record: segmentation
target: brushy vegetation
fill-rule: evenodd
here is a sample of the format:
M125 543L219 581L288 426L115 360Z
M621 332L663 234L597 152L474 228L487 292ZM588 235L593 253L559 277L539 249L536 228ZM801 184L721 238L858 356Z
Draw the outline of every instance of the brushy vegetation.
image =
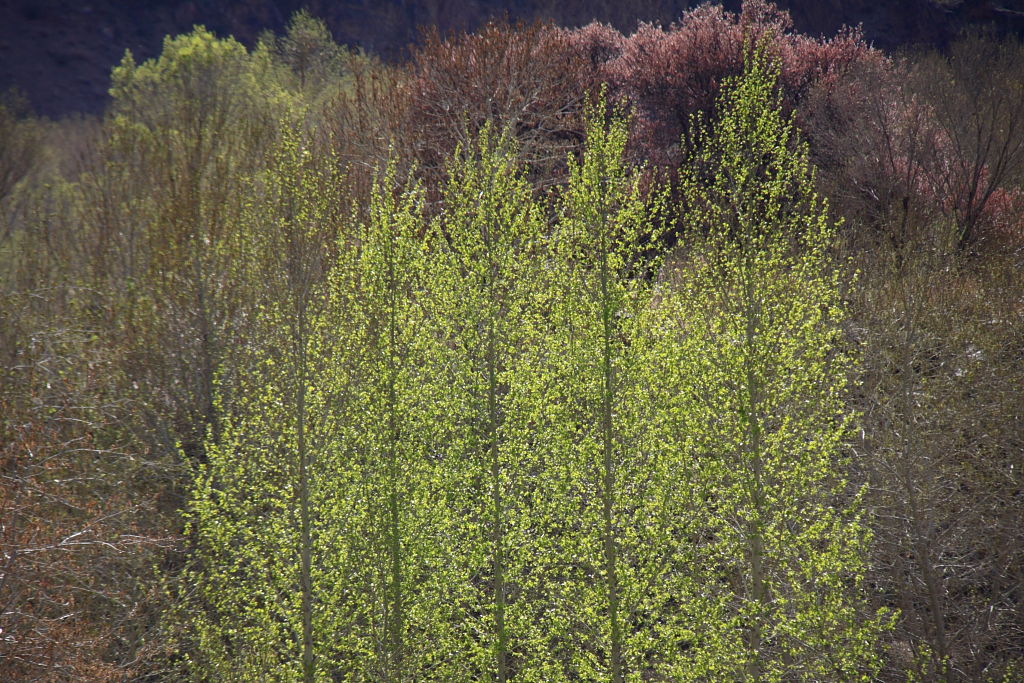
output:
M942 52L885 56L848 31L828 40L793 34L785 12L753 0L737 15L702 5L669 27L643 26L629 36L597 23L579 29L493 23L468 36L427 36L402 65L337 46L321 23L300 12L283 36L265 35L253 49L201 29L166 40L161 57L138 65L129 55L112 72L110 109L100 120L36 121L11 97L0 106L0 678L14 680L850 680L1001 681L1024 674L1022 471L1024 467L1024 134L1024 47L978 33Z

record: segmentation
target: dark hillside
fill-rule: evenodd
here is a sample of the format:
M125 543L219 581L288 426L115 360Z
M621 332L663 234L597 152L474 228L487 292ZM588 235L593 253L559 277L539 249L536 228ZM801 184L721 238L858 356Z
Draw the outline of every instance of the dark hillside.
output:
M441 0L407 0L327 2L323 0L162 0L140 4L100 0L73 3L66 0L4 0L0 5L0 91L13 86L23 91L37 112L49 116L101 111L105 104L110 70L128 48L140 59L158 55L163 37L187 32L195 24L203 24L220 35L232 35L250 46L264 29L280 32L293 12L303 7L326 22L338 42L362 47L387 57L398 57L424 26L436 26L442 31L471 30L490 17L506 13L513 19L549 18L559 25L580 26L596 19L630 32L639 21L670 23L688 7L700 4L691 0L635 0L631 2L471 0L452 2ZM866 40L884 49L915 43L942 44L966 25L994 22L1014 32L1024 30L1024 2L1020 0L908 0L904 2L874 2L867 0L787 0L777 4L790 11L797 31L813 35L833 35L840 26L863 24ZM739 1L729 0L723 3L728 10L739 10Z

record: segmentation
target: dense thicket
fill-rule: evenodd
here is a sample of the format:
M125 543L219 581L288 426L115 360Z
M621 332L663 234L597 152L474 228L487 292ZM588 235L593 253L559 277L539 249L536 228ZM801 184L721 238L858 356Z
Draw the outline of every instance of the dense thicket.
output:
M646 25L628 37L597 23L578 30L494 23L471 35L427 38L406 64L391 66L336 45L319 21L299 13L284 36L265 36L253 51L203 30L167 39L161 57L138 65L129 56L112 72L112 108L101 120L34 121L9 97L0 106L0 674L18 680L332 679L357 680L1013 680L1024 665L1022 501L1024 362L1022 45L972 34L946 52L883 56L852 31L827 40L793 34L784 12L755 0L736 15L703 5L667 28Z

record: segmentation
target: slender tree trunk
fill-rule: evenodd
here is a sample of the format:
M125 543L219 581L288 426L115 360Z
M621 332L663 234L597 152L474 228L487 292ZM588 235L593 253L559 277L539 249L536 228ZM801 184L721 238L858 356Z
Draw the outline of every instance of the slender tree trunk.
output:
M306 401L306 326L304 305L300 304L296 329L297 335L295 342L298 362L297 375L297 442L299 466L300 542L300 579L302 635L302 661L303 679L305 683L313 683L315 676L315 661L312 618L313 604L311 566L311 534L309 472L309 457L305 435Z
M486 439L490 467L492 519L494 616L496 634L495 651L495 661L499 683L504 683L508 680L507 661L508 638L505 620L506 614L504 500L502 495L499 429L501 421L501 415L498 403L498 357L496 330L499 316L497 282L499 275L499 266L495 263L492 240L496 238L497 228L493 225L487 225L483 236L488 268L486 279L487 299L487 346L485 352L487 391L487 430ZM492 185L495 179L490 178Z
M602 506L604 559L611 635L611 679L613 683L620 683L624 681L619 587L617 568L617 542L613 508L615 491L613 408L614 398L614 367L612 355L613 315L609 289L607 219L602 215L601 258L600 276L602 315L602 340L603 348L602 363L603 387L601 404L602 452Z
M487 359L488 403L488 436L491 474L494 558L493 563L495 600L494 614L497 637L495 653L498 676L498 680L503 683L507 680L507 635L505 621L506 597L505 592L504 521L503 499L501 488L501 471L498 429L497 383L494 320L489 323Z
M202 416L204 423L203 427L210 427L215 444L219 439L219 428L216 408L214 403L216 364L215 353L216 343L214 327L211 322L211 316L206 269L204 261L204 242L208 240L212 241L211 235L200 236L200 230L204 222L200 188L202 172L199 161L194 159L189 162L191 169L189 176L191 180L187 190L191 209L190 244L195 280L198 333L200 344L201 375L199 388ZM201 131L197 146L202 144Z
M401 514L398 485L401 474L398 452L400 439L398 420L396 358L398 338L397 303L397 286L393 251L388 246L388 316L387 380L388 384L388 488L388 518L389 537L388 541L391 567L391 573L389 590L390 616L388 627L388 643L393 680L402 682L404 674L404 604L402 592L403 572L401 537Z
M758 338L758 319L760 312L757 298L757 285L747 271L744 278L745 335L745 368L747 427L746 444L749 475L752 479L749 491L749 502L754 507L752 519L748 525L749 551L752 593L751 598L758 608L759 614L752 620L748 630L748 646L751 658L748 667L748 676L751 681L760 681L762 676L761 666L763 637L760 612L767 604L769 599L765 579L763 530L764 504L764 466L761 441L762 433L760 421L761 391L755 368L756 353L760 342Z
M214 332L210 323L209 306L204 270L201 261L201 256L196 254L198 324L199 328L201 363L202 363L200 385L202 410L204 423L209 426L213 433L215 443L218 433L216 412L214 404L214 378L215 374L214 351Z

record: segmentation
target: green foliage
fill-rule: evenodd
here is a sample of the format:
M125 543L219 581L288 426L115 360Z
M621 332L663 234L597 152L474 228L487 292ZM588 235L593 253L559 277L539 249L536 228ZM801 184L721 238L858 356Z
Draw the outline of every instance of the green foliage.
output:
M189 577L196 590L192 619L202 657L192 664L194 676L309 681L336 674L356 680L404 680L421 677L438 650L434 628L450 578L443 565L442 546L433 530L443 521L434 464L428 457L422 371L425 367L421 308L413 296L420 286L422 242L417 238L419 192L396 185L391 172L375 186L367 222L339 236L336 259L325 278L323 248L340 219L339 177L313 163L307 147L290 134L260 187L262 199L248 208L247 242L234 251L248 260L234 272L264 281L267 295L252 312L257 319L247 372L220 391L221 434L207 440L208 464L198 466L191 497L189 534L196 542L196 564Z
M703 590L715 607L701 622L711 648L696 652L688 677L816 680L869 678L878 665L875 642L887 619L865 614L863 578L869 532L859 513L860 495L848 489L841 443L850 421L842 403L851 359L842 342L840 325L845 315L839 296L838 272L828 254L836 233L823 201L815 195L806 149L780 111L776 82L777 69L759 49L748 54L745 75L726 84L716 129L699 128L697 151L683 171L682 183L688 198L687 223L705 234L696 237L690 263L677 274L680 290L673 302L683 323L679 353L691 376L684 403L694 425L687 438L690 456L705 462L714 482L707 489L711 514L704 529L707 545L699 550L709 571Z
M446 471L449 505L454 515L448 551L458 564L459 578L448 590L465 611L452 631L456 640L448 646L466 675L488 680L506 681L514 672L513 660L519 662L524 672L544 658L535 603L526 596L538 588L531 573L533 516L530 501L538 486L528 462L531 446L521 394L534 369L523 363L524 349L537 342L535 298L539 275L538 252L543 224L542 210L533 201L510 138L486 125L472 146L458 150L451 161L443 197L444 209L426 236L431 249L429 292L431 329L442 354L435 378L440 422L444 427L440 449Z
M89 244L88 270L82 284L101 293L121 328L110 332L126 341L132 363L127 370L134 383L167 387L162 393L143 396L157 425L161 451L174 451L174 440L181 440L189 457L200 454L207 427L217 429L213 379L219 374L223 385L233 376L228 354L251 336L239 311L260 296L250 282L231 277L246 202L251 190L250 181L266 167L274 152L280 124L296 116L296 104L279 84L277 69L265 55L251 54L233 39L220 39L199 27L193 33L165 40L163 54L138 66L128 53L112 75L112 113L105 123L97 155L76 185L84 207L82 239Z
M628 127L621 114L605 116L603 99L589 106L585 153L579 162L570 160L569 183L559 202L559 219L551 244L553 279L549 294L551 311L543 360L547 371L542 442L554 485L547 504L554 534L546 541L554 551L548 567L554 603L551 630L558 635L555 653L562 666L561 678L637 680L672 655L673 628L658 626L675 609L668 578L686 558L677 554L688 523L688 467L678 459L677 440L665 423L664 403L650 390L660 382L661 330L648 328L654 296L643 245L658 241L663 207L660 195L646 197L640 192L640 174L623 162Z
M270 170L260 178L261 200L249 204L242 216L246 226L234 243L234 277L262 281L266 294L251 311L253 336L245 350L250 358L237 384L219 388L217 396L220 432L206 440L206 462L196 466L188 514L189 534L195 541L195 568L188 573L192 585L198 676L277 680L309 680L316 667L315 656L335 643L311 642L312 634L336 630L343 611L338 603L345 590L338 583L351 572L345 568L351 560L332 532L353 510L347 489L333 486L335 438L326 421L333 405L341 403L322 364L326 334L323 307L326 293L322 252L324 239L335 231L339 216L338 177L311 162L308 149L296 133L286 133Z
M661 238L664 194L641 192L641 172L624 164L628 122L599 100L588 108L586 151L570 168L549 230L508 138L485 126L475 143L451 159L439 216L427 226L421 212L421 190L388 170L375 184L365 223L341 236L330 278L318 245L330 231L338 179L319 170L294 134L289 134L230 253L238 255L237 278L263 281L269 295L254 312L260 342L236 394L221 390L221 434L207 440L208 465L199 466L192 496L190 533L196 543L196 630L205 660L196 662L196 674L305 680L642 680L653 675L682 680L868 678L877 667L875 642L886 621L865 612L862 581L868 536L839 451L849 421L842 402L851 357L841 348L838 270L829 261L834 229L814 192L805 150L779 112L773 69L761 53L752 53L745 76L726 84L717 131L698 134L698 153L683 175L690 223L705 228L693 241L689 264L668 278L653 279L658 263L645 250Z
M343 53L343 49L335 43L329 31L323 22L313 17L305 10L301 10L293 15L289 23L285 34L273 44L282 62L288 65L295 74L303 87L307 84L323 86L329 79L340 75L340 57Z
M780 93L818 81L824 114L835 114L836 69L875 60L854 34L824 46L784 32L784 16L757 1L743 22L706 7L667 33L648 27L626 40L606 26L574 31L494 25L462 41L431 40L409 66L385 65L336 45L322 22L300 11L282 38L264 37L253 51L202 29L165 41L163 55L139 65L128 55L113 74L111 113L101 121L38 123L0 105L0 527L5 576L0 583L0 678L409 681L734 680L1012 679L1019 646L1020 486L1020 255L955 260L935 249L912 255L925 175L939 174L962 234L1016 235L1015 146L985 143L1013 136L1011 82L1012 53L991 61L958 52L935 73L957 72L975 98L877 99L880 137L896 134L885 153L863 144L850 192L875 193L906 242L891 260L867 251L858 290L846 292L826 202L814 195L814 174ZM569 87L607 76L611 101L638 82L691 84L667 98L648 87L635 118ZM682 147L670 146L669 98L706 103L722 84L717 113L692 120ZM688 154L678 185L682 211L672 216L658 174L627 160ZM748 50L741 78L700 80L739 65L742 39L767 32L777 51ZM661 259L665 221L685 225L674 260ZM657 53L688 56L659 71ZM904 179L870 178L879 163ZM904 606L901 619L867 604ZM988 68L995 75L974 82L962 74ZM864 384L846 382L858 363Z
M114 100L114 110L138 121L167 115L170 106L182 114L189 113L226 117L228 112L219 111L226 102L239 107L247 98L250 102L275 93L267 93L270 64L259 52L251 55L242 44L231 38L220 39L203 27L198 26L191 33L165 38L161 55L138 65L129 50L111 75L110 95ZM244 117L237 117L234 123L240 125L245 123Z
M353 631L353 647L338 648L333 670L360 680L416 680L455 677L455 669L446 668L446 634L439 625L453 622L450 590L454 582L444 535L451 530L438 443L438 409L429 374L437 350L426 331L424 294L429 277L422 239L422 190L412 182L400 183L392 166L374 184L367 220L355 234L343 236L353 260L346 266L343 258L332 278L332 328L352 327L351 342L340 342L324 360L336 368L333 383L353 393L351 422L342 429L343 469L335 473L335 487L350 489L360 516L357 524L337 529L338 536L362 562L350 591L360 623Z
M282 80L295 92L310 104L327 99L351 88L351 73L369 69L380 64L375 57L358 49L350 49L334 42L330 32L323 21L314 17L304 10L300 10L291 17L284 35L278 37L268 34L261 37L256 53L268 53L274 61L286 67L294 78Z

